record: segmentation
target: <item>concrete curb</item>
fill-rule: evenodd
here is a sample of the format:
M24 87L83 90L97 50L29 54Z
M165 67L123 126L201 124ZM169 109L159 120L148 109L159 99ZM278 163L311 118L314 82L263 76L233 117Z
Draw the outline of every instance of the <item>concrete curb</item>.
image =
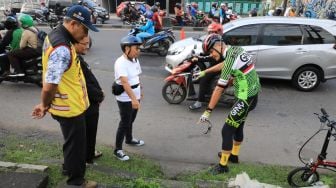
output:
M48 166L39 165L23 164L8 162L0 161L0 168L2 168L10 170L14 170L22 172L27 172L25 171L32 172L30 171L46 172L46 171L48 168Z
M48 174L45 172L48 168L48 166L39 165L23 164L8 162L0 161L0 187L15 187L36 188L43 188L47 187L48 181Z

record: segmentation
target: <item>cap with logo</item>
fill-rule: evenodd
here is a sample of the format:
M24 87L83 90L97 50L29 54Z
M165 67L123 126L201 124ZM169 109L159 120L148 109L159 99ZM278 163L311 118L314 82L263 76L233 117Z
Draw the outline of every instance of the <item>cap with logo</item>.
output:
M71 7L70 7L68 11L67 12L66 17L72 18L72 19L76 20L85 26L89 29L95 32L96 32L100 31L92 24L91 19L91 15L88 9L85 7L81 5L75 5Z

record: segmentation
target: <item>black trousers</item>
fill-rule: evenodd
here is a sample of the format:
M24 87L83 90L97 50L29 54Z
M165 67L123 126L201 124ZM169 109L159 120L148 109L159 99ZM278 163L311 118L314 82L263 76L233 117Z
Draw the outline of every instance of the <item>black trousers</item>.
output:
M85 113L75 117L68 118L52 115L52 117L60 123L60 125L64 139L63 149L64 163L63 168L68 172L68 176L67 185L80 185L84 183L84 179L86 167L86 161L85 163L86 155L86 128Z
M99 103L90 102L90 105L86 112L85 116L86 124L86 131L87 149L86 162L88 163L92 163L94 158L95 152L96 139L98 123L99 119Z
M119 109L120 116L121 120L120 119L119 125L116 136L116 141L115 150L122 150L122 144L124 140L125 136L126 138L126 142L130 142L133 138L132 135L132 131L133 123L136 117L137 113L137 109L133 109L132 106L131 102L125 102L117 101Z
M10 65L9 60L7 55L1 55L0 56L0 69L1 67L0 73L3 73L5 71L9 71L10 69ZM0 53L1 54L1 51Z
M19 49L12 51L8 53L8 58L10 63L14 69L14 71L18 73L22 73L24 72L21 66L21 62L22 60L26 60L31 59L37 57L41 55L36 49L28 47L26 47L22 49Z
M184 26L184 25L183 21L182 16L176 16L176 21L178 22L179 26Z
M205 102L205 95L209 93L210 93L210 89L212 82L213 84L213 79L215 79L218 74L219 76L220 72L209 72L211 73L207 73L204 77L201 78L199 82L199 86L198 101L203 102Z

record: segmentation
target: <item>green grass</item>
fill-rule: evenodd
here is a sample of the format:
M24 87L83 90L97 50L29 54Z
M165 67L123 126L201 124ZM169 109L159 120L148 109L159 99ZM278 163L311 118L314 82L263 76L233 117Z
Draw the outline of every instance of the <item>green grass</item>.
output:
M276 185L283 187L289 187L287 180L287 176L290 171L294 169L293 167L280 166L274 165L257 164L247 163L243 162L238 164L229 164L229 173L225 174L215 175L215 176L210 173L210 168L201 171L196 173L186 173L178 177L179 180L189 181L194 183L198 180L208 180L227 181L231 178L234 178L238 174L245 172L249 175L250 179L255 179L260 182L269 184ZM335 174L331 173L329 174L320 174L321 180L324 184L331 185L336 185L336 181Z
M63 161L62 150L62 145L58 142L54 140L32 138L26 137L22 137L11 135L0 137L0 143L3 145L0 148L0 160L10 162L42 165L46 165L50 167L47 172L49 177L48 187L55 187L59 182L63 181L67 178L61 174L61 161ZM144 178L163 178L163 174L159 165L153 161L148 160L141 156L133 154L131 154L132 160L125 162L120 161L113 156L112 148L102 146L98 146L98 149L103 152L103 157L97 160L96 163L109 169L119 170L136 175L137 179L131 180L126 177L113 176L111 173L105 173L95 170L91 167L88 167L86 173L86 178L89 179L94 180L102 184L109 185L119 185L123 187L157 187L155 182L141 180Z
M125 162L120 161L113 156L112 147L102 146L97 146L97 149L103 152L103 156L95 161L98 165L97 167L88 166L86 173L86 179L94 180L104 185L118 185L122 187L143 188L155 188L162 187L159 179L166 179L163 173L160 166L154 161L149 160L140 155L130 154L132 160ZM63 160L62 151L62 146L61 142L53 139L27 137L10 135L0 137L0 160L2 161L43 165L49 166L48 172L49 178L48 187L56 187L61 181L65 181L66 177L61 174L61 164ZM209 169L205 169L198 172L185 173L176 177L177 180L192 182L195 186L197 181L202 180L214 180L227 182L230 178L234 178L239 173L246 172L251 179L255 179L261 182L280 186L284 187L288 187L287 180L287 175L294 168L281 166L246 163L230 164L230 173L214 176L209 173ZM320 174L321 181L329 185L336 185L335 173L330 173L326 174ZM135 175L136 177L115 175L112 171L123 172L127 174ZM111 171L103 171L107 169Z

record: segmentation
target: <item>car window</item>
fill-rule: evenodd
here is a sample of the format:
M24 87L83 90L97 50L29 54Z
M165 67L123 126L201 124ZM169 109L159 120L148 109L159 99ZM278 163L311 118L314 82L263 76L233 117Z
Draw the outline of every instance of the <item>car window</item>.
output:
M334 36L327 31L322 28L317 26L305 25L303 26L304 38L304 44L331 44L335 42L335 40Z
M250 25L242 26L238 28L233 29L225 33L223 37L225 42L228 44L236 46L244 46L255 45L257 42L257 38L259 31L260 25L254 24L256 25Z
M83 0L83 3L87 3L90 8L96 7L97 5L97 4L90 0Z
M281 24L268 24L270 25L265 25L263 32L261 41L262 45L300 45L302 42L302 33L300 29L299 25Z

